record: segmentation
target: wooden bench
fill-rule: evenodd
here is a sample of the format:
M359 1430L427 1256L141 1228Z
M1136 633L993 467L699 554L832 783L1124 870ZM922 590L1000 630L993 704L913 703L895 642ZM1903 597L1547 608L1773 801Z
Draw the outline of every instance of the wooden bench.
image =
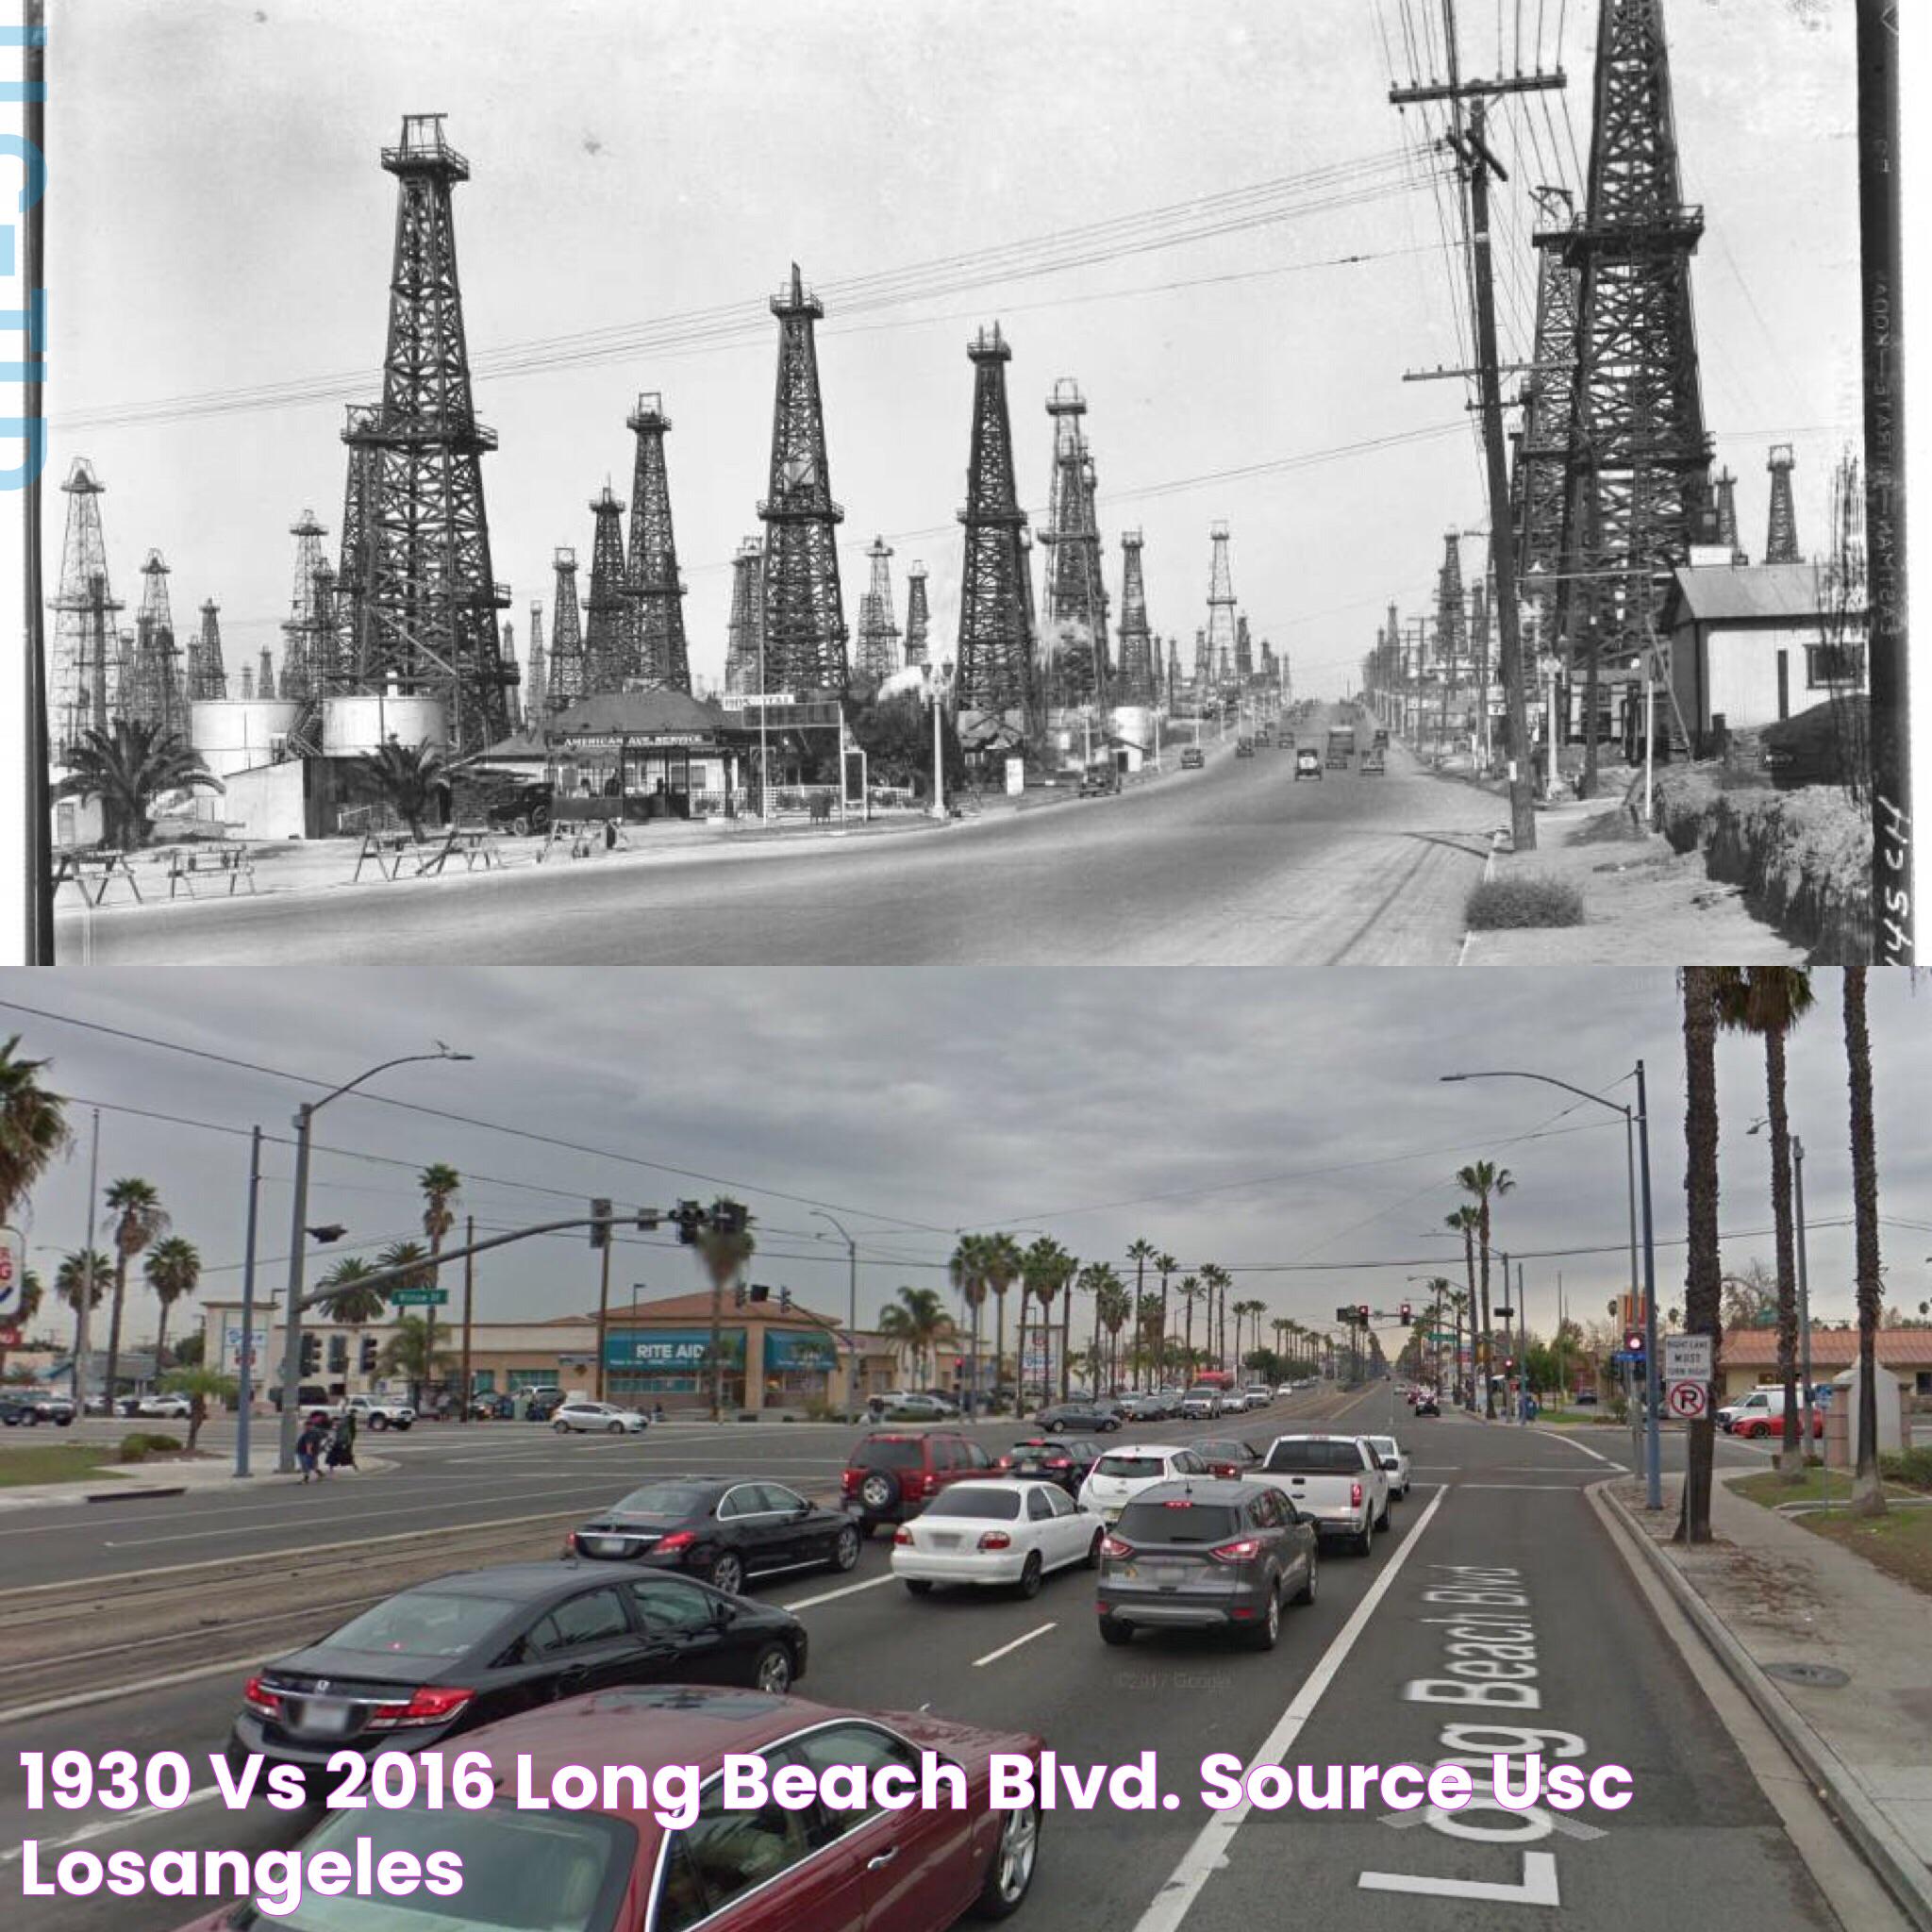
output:
M170 847L168 854L169 898L172 902L185 885L190 898L196 897L195 883L198 875L226 880L226 896L233 896L240 882L245 878L251 894L257 891L255 858L251 847L224 845L203 848L185 846Z
M60 852L52 882L56 892L63 883L73 883L80 891L89 908L99 908L111 883L117 878L125 882L138 904L142 903L139 885L125 852L89 849ZM91 891L90 878L94 881Z

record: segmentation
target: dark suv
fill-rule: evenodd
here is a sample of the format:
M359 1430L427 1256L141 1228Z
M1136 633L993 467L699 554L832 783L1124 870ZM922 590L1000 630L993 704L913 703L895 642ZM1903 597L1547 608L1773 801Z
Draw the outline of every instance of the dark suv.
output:
M939 1429L926 1431L873 1430L863 1437L849 1454L841 1485L844 1507L855 1518L863 1536L870 1537L878 1523L899 1524L920 1513L926 1503L951 1482L996 1474L995 1462L978 1443L959 1431Z
M1193 1479L1152 1485L1130 1499L1103 1542L1097 1602L1100 1635L1109 1644L1126 1644L1139 1627L1224 1627L1242 1631L1255 1648L1273 1649L1279 1636L1282 1601L1309 1604L1315 1596L1318 1557L1316 1528L1278 1490L1252 1481Z

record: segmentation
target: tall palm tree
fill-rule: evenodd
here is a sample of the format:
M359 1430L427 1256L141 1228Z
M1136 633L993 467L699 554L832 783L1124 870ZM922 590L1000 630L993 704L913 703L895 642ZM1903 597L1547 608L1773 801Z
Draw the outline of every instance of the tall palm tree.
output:
M1131 1305L1131 1295L1111 1264L1098 1261L1082 1268L1077 1279L1080 1291L1093 1297L1093 1323L1090 1355L1094 1365L1093 1394L1102 1394L1103 1357L1100 1339L1104 1328L1111 1337L1124 1323Z
M982 1234L961 1235L948 1264L949 1279L971 1314L972 1376L968 1400L970 1408L977 1409L976 1396L980 1386L980 1347L981 1309L988 1293L987 1261L990 1240Z
M1158 1330L1155 1372L1155 1383L1158 1388L1166 1381L1165 1347L1169 1327L1169 1279L1180 1265L1172 1254L1163 1252L1154 1257L1153 1265L1160 1279L1160 1318Z
M711 1311L709 1355L711 1389L710 1414L713 1423L720 1419L723 1407L724 1361L722 1330L724 1289L736 1280L756 1251L756 1240L748 1226L725 1228L714 1224L720 1218L715 1208L734 1204L715 1203L713 1213L698 1230L695 1243L696 1257L711 1286Z
M144 1271L147 1286L155 1295L159 1307L156 1345L156 1367L158 1375L165 1363L165 1342L170 1311L175 1302L196 1291L203 1264L196 1247L183 1237L172 1236L158 1242L148 1257Z
M201 758L179 733L145 723L116 720L108 730L89 727L68 756L68 774L54 787L54 799L96 797L102 802L104 843L129 852L143 846L151 829L151 807L165 792L186 790L225 791L223 782L211 774Z
M1024 1407L1025 1364L1024 1348L1026 1305L1030 1300L1040 1307L1042 1341L1042 1396L1050 1402L1052 1303L1068 1276L1065 1263L1071 1259L1059 1243L1042 1235L1030 1243L1022 1256L1021 1400Z
M1021 1278L1023 1272L1022 1253L1016 1239L1009 1233L996 1232L989 1237L984 1261L987 1285L995 1301L996 1317L995 1380L996 1386L1004 1372L1005 1298L1014 1281ZM1015 1381L1016 1398L1020 1378L1016 1368Z
M1721 999L1730 969L1685 967L1680 975L1686 1064L1686 1198L1687 1262L1685 1307L1687 1331L1712 1337L1713 1376L1722 1377L1716 1357L1722 1342L1722 1273L1718 1237L1719 1129L1715 1055ZM1714 1441L1711 1417L1689 1424L1686 1474L1674 1540L1693 1545L1710 1541L1709 1501Z
M374 751L360 755L356 768L366 788L408 824L413 838L422 840L424 823L452 792L452 782L441 753L425 741L408 747L391 736Z
M455 1216L451 1203L462 1185L458 1171L445 1163L432 1163L420 1172L417 1184L425 1199L422 1225L429 1241L430 1265L425 1285L433 1290L440 1286L440 1257L443 1240L454 1225ZM433 1302L425 1306L424 1313L430 1330L430 1349L434 1349L437 1307ZM460 1400L467 1406L469 1390L460 1391Z
M377 1271L368 1263L351 1256L339 1260L318 1283L318 1290L326 1293L315 1304L332 1322L358 1328L380 1318L388 1305L384 1290L360 1285Z
M879 1332L892 1341L902 1353L911 1357L911 1374L916 1377L924 1368L928 1386L936 1379L934 1361L937 1344L953 1334L954 1324L937 1290L921 1287L901 1287L897 1291L898 1300L883 1308L878 1323Z
M75 1337L73 1352L77 1361L84 1307L90 1312L99 1307L112 1275L113 1264L109 1257L98 1250L71 1253L62 1259L56 1273L55 1292L75 1313ZM84 1391L76 1391L75 1398L77 1406Z
M1184 1324L1183 1354L1189 1379L1191 1379L1193 1356L1192 1340L1192 1324L1194 1302L1204 1291L1200 1276L1192 1273L1184 1276L1179 1285L1179 1292L1184 1304Z
M1144 1275L1146 1264L1156 1257L1156 1251L1152 1243L1142 1238L1138 1238L1126 1248L1126 1257L1135 1264L1135 1275L1133 1307L1139 1309L1144 1289Z
M16 1209L57 1156L66 1148L70 1136L64 1121L66 1100L44 1088L39 1076L50 1062L25 1058L17 1052L21 1036L14 1034L0 1045L0 1225L12 1224Z
M1873 1069L1867 1014L1867 967L1848 964L1843 973L1842 1009L1848 1076L1855 1232L1855 1261L1860 1374L1860 1396L1852 1508L1861 1515L1882 1515L1887 1508L1878 1467L1875 1340L1881 1310L1882 1283L1879 1252Z
M1778 1364L1784 1390L1782 1435L1775 1463L1784 1482L1794 1485L1802 1479L1810 1446L1801 1437L1797 1380L1797 1308L1792 1169L1787 1102L1786 1041L1790 1032L1815 1003L1808 972L1801 968L1758 966L1747 968L1722 990L1719 1019L1722 1029L1761 1036L1764 1042L1777 1291Z
M1141 1305L1141 1301L1108 1265L1096 1287L1096 1320L1108 1336L1108 1378L1110 1383L1121 1380L1120 1334Z
M1475 1161L1457 1171L1457 1182L1473 1199L1477 1211L1476 1237L1480 1259L1480 1306L1481 1326L1478 1353L1481 1360L1485 1415L1491 1420L1496 1414L1493 1382L1491 1371L1491 1315L1490 1273L1492 1199L1513 1191L1514 1182L1509 1171L1488 1161Z
M125 1176L111 1183L106 1191L106 1204L115 1216L112 1239L116 1256L104 1385L109 1413L113 1412L117 1383L120 1337L125 1306L127 1269L131 1260L169 1229L171 1220L153 1183L137 1176Z
M1218 1369L1223 1366L1224 1350L1217 1339L1217 1318L1220 1314L1226 1279L1224 1272L1216 1262L1199 1264L1197 1271L1204 1301L1204 1352Z
M1465 1253L1467 1300L1464 1306L1467 1310L1473 1310L1476 1306L1475 1237L1481 1219L1480 1210L1473 1204L1464 1203L1445 1217L1445 1225L1462 1235ZM1472 1360L1474 1357L1474 1335L1472 1330ZM1459 1373L1459 1340L1457 1368ZM1471 1387L1473 1402L1474 1377Z

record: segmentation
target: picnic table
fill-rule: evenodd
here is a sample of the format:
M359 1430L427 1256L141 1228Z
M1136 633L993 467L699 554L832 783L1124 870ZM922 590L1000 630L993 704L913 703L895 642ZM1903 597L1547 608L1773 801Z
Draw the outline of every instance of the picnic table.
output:
M253 849L240 844L201 847L175 845L168 850L169 898L172 902L185 885L190 898L194 898L197 875L226 881L226 895L232 897L238 886L244 878L251 893L257 891Z
M358 881L364 865L374 863L382 878L393 879L401 874L406 861L412 856L416 860L412 876L440 875L453 857L462 858L466 872L481 864L486 869L503 864L498 836L491 827L451 825L431 840L418 841L407 832L364 832L352 883Z
M125 851L101 849L67 849L58 855L53 884L56 892L64 882L76 885L89 908L99 908L111 883L119 877L130 888L136 903L142 903L138 882Z

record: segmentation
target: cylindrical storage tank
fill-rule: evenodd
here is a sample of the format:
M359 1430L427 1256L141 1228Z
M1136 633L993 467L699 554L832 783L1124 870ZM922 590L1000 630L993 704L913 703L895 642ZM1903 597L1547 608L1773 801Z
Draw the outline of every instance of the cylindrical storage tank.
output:
M437 749L447 748L447 707L441 698L419 695L351 694L325 698L323 708L323 752L327 757L353 757L374 751L390 738L409 748L425 741Z
M303 708L296 700L192 700L190 705L190 742L215 776L269 764L281 750Z
M1137 706L1115 707L1112 715L1113 735L1125 743L1127 771L1138 771L1145 760L1152 757L1154 748L1154 713L1151 708Z

